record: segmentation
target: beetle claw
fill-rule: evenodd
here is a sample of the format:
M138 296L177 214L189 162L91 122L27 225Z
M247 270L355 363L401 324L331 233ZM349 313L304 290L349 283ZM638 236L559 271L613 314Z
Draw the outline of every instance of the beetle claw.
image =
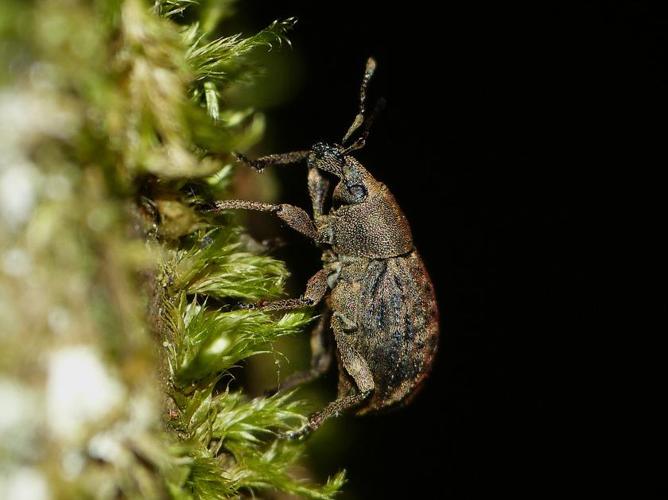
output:
M296 441L305 439L313 430L310 424L306 424L301 428L297 430L283 433L278 437L281 439L291 441Z
M256 160L252 160L247 157L241 153L233 152L232 154L236 160L252 168L261 173L264 169L264 163Z

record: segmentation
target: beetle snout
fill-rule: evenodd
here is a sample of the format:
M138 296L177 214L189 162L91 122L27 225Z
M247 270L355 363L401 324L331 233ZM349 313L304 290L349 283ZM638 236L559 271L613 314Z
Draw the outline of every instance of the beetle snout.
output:
M341 147L335 144L329 144L322 142L318 142L312 146L311 153L308 158L308 163L309 167L317 168L324 171L329 172L336 175L340 175L344 159L342 152Z
M323 159L325 155L326 148L326 144L323 142L317 142L312 146L311 150L315 156L316 159Z

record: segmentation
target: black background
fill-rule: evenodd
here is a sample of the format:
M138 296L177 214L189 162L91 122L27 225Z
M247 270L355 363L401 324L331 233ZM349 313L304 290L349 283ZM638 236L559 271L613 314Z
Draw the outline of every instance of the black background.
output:
M631 185L620 191L613 183L640 168L663 130L651 124L665 120L667 17L638 2L603 5L591 2L566 3L446 2L375 2L245 1L241 9L257 29L277 18L297 16L300 20L290 38L306 72L293 100L271 111L269 127L283 149L302 149L319 140L339 141L355 114L358 84L366 57L373 54L380 66L371 86L371 98L386 97L388 105L376 122L366 149L357 155L372 173L391 188L411 222L415 239L436 285L442 320L439 360L425 390L412 406L392 414L361 419L342 417L354 443L326 461L321 450L322 474L346 467L349 479L346 495L352 498L469 498L505 494L538 498L580 490L592 476L598 460L592 436L597 433L579 396L579 354L600 335L592 310L598 293L589 276L602 258L593 245L619 205L628 202ZM281 171L285 200L308 208L304 171ZM318 253L301 244L303 269L291 265L300 281L318 268Z

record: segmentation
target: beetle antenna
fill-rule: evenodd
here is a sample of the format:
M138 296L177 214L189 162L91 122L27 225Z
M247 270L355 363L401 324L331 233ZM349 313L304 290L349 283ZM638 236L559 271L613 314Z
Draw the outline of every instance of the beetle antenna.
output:
M374 73L376 68L376 62L373 57L369 57L367 61L365 70L360 89L359 110L353 122L346 133L341 143L344 144L357 129L364 123L364 119L367 88L370 80Z
M364 123L364 128L362 134L349 146L343 150L343 154L347 154L351 151L362 149L365 145L370 132L372 126L375 119L386 104L386 100L381 97L377 101L372 114L368 117Z

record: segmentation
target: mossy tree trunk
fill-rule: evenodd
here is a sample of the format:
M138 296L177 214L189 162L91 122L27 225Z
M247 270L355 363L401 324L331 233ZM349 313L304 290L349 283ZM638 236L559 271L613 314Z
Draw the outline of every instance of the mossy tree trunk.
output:
M230 369L252 355L270 350L274 338L301 332L312 319L304 311L275 315L235 308L236 303L280 296L288 273L282 263L253 250L234 221L210 218L200 207L226 196L233 171L231 151L247 149L261 138L264 122L261 113L219 99L224 91L256 74L252 51L283 43L293 20L277 22L253 36L215 38L211 35L231 12L230 1L144 0L4 0L0 12L0 217L0 498L233 498L266 490L279 490L305 497L331 498L344 482L340 473L321 487L295 479L288 472L303 451L303 444L276 440L277 433L303 425L300 403L289 395L250 399L241 392L227 390L224 378Z

